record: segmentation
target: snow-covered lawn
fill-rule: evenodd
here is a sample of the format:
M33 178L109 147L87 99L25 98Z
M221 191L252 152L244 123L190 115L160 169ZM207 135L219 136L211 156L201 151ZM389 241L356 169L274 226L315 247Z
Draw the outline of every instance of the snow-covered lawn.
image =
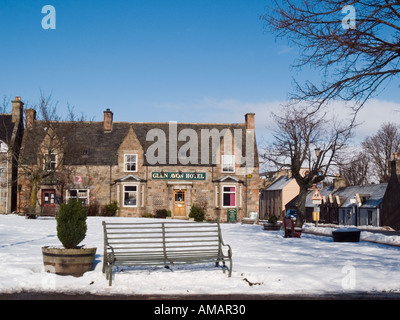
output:
M135 222L136 218L114 218L88 217L88 231L84 244L97 247L96 264L95 269L79 278L49 274L44 272L41 249L42 245L60 245L56 235L56 221L52 218L45 218L30 220L14 215L0 215L0 293L9 293L23 291L41 291L104 294L287 294L295 293L317 294L353 291L373 292L400 292L400 248L362 241L358 243L334 243L332 238L303 233L300 239L283 239L283 231L265 231L258 225L222 224L223 240L233 247L233 273L231 279L219 268L215 268L212 264L183 266L166 269L162 267L146 268L135 268L114 273L113 287L109 287L102 270L103 240L102 220ZM391 242L400 244L400 237L395 237Z

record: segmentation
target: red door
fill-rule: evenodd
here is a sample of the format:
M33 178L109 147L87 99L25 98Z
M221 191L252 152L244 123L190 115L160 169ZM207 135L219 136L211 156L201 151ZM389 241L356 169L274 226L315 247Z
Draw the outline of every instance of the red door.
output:
M55 211L56 199L55 200L56 193L54 189L45 189L43 190L42 191L42 215L49 215L53 216L55 215Z

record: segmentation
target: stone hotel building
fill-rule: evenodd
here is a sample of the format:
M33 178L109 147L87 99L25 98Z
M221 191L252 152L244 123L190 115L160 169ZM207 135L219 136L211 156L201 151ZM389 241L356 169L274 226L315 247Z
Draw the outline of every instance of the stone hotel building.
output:
M197 204L205 209L207 219L235 220L239 221L253 211L258 212L259 204L259 168L255 134L255 115L251 113L246 114L244 123L232 124L210 123L178 123L174 122L160 123L113 122L113 113L108 108L104 113L104 121L78 122L37 120L34 109L26 110L25 129L20 156L18 187L18 209L21 213L34 210L37 214L54 215L60 203L72 198L78 198L89 207L91 214L101 214L106 205L115 201L118 203L118 215L137 217L153 214L160 209L170 210L172 218L188 218L191 206Z

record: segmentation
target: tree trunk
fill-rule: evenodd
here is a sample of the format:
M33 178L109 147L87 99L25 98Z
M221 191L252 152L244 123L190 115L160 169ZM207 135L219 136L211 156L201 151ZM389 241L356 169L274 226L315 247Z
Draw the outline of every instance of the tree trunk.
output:
M36 205L38 186L38 181L37 179L33 179L32 182L32 187L30 201L29 210L29 214L31 214L31 215L36 213Z
M306 213L306 199L309 191L307 186L300 186L300 190L297 202L297 210L295 226L298 227L302 227L305 221Z

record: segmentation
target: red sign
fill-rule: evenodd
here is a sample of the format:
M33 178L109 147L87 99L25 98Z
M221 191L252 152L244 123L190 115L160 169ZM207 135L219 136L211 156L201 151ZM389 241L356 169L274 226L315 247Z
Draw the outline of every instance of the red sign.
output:
M82 184L82 176L74 176L74 184Z
M315 190L314 195L313 193L312 200L314 201L318 201L323 200L323 198L319 190Z

